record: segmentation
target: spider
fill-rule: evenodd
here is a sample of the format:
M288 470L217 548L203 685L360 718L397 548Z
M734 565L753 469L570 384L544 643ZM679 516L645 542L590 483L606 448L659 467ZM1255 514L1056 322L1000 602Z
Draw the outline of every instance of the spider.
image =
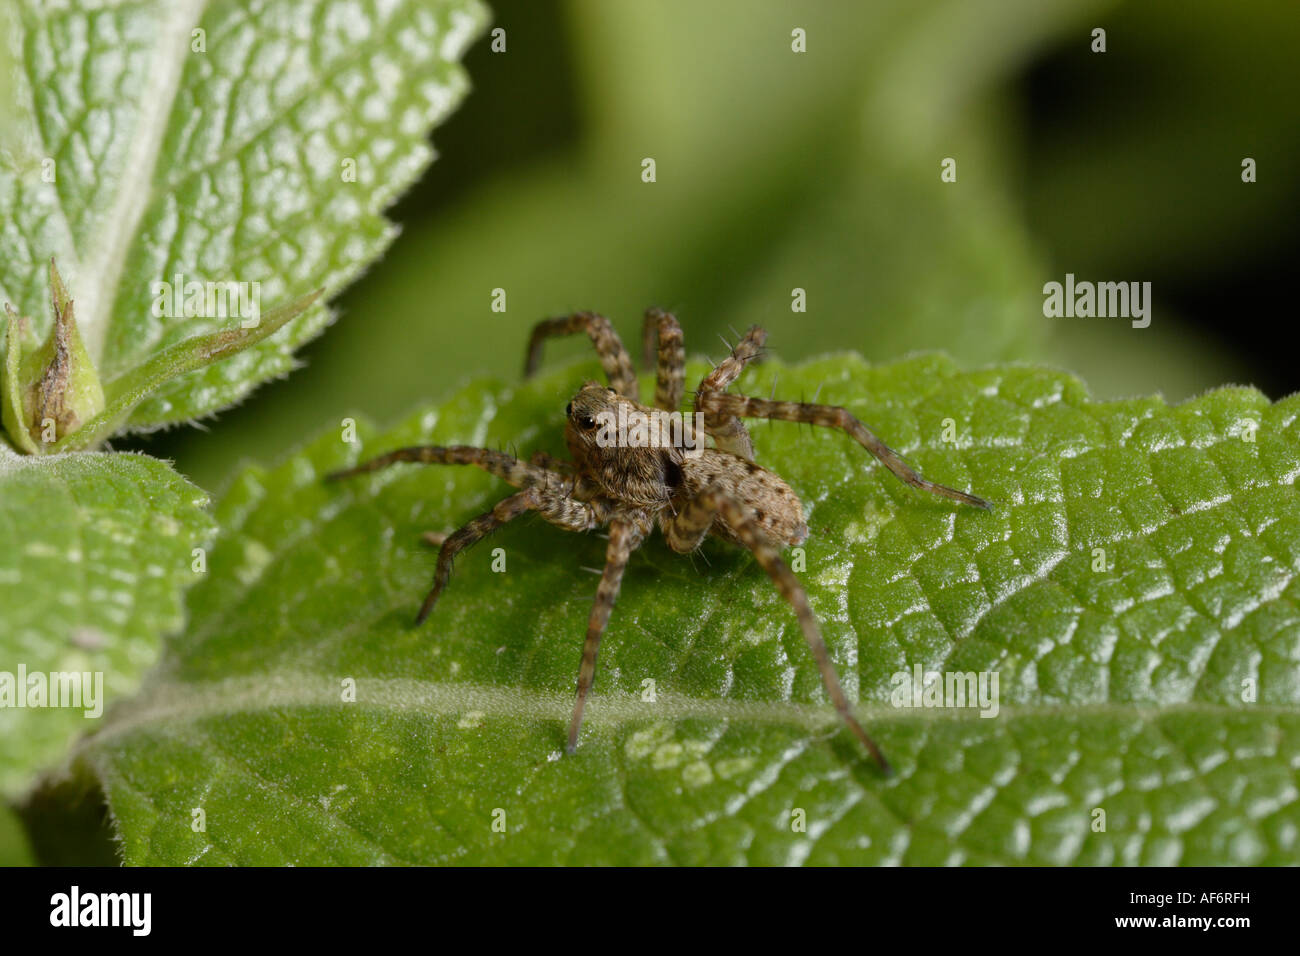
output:
M575 751L602 640L630 557L657 525L673 551L690 554L709 534L749 550L793 608L834 707L886 774L892 771L884 755L852 713L802 584L778 554L783 547L801 544L809 536L798 497L782 478L754 462L754 447L741 418L773 419L837 428L849 434L903 482L968 505L991 509L989 501L924 479L844 407L768 400L724 391L761 352L767 333L757 325L749 329L727 358L702 379L694 395L695 420L714 444L708 448L689 418L677 432L653 424L682 405L685 375L683 333L674 315L653 308L645 314L643 329L644 360L648 369L658 344L654 408L639 403L639 382L630 356L607 318L587 311L539 322L532 331L525 363L525 378L535 373L546 338L584 332L593 343L610 386L587 380L566 407L565 439L573 461L567 463L540 452L526 462L501 451L467 446L422 446L401 448L327 476L330 481L376 471L400 462L474 465L520 489L448 536L426 536L440 547L433 583L416 617L417 626L429 616L449 579L455 556L511 520L531 511L560 528L576 532L608 527L606 559L589 619L565 749ZM621 416L649 421L653 444L627 441L624 432L611 441L607 424Z

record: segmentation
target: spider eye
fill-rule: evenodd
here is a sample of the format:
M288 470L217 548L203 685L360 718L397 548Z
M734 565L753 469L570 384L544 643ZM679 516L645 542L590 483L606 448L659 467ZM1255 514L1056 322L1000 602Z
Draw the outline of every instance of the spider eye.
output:
M588 416L585 416L579 420L579 426L585 430L589 430L595 427L596 423L594 419Z
M571 417L572 413L572 404L571 402L566 405L565 412L566 417Z

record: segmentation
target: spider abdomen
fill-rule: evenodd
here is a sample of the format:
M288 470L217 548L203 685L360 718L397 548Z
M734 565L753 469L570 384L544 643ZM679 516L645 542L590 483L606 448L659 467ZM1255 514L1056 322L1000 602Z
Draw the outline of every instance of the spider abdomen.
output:
M695 497L712 487L719 488L728 496L749 506L753 520L776 547L802 544L809 535L799 498L786 482L773 472L755 463L718 449L705 449L696 457L686 458L682 463L682 491L686 497ZM740 543L735 533L722 516L717 516L710 533L734 543Z

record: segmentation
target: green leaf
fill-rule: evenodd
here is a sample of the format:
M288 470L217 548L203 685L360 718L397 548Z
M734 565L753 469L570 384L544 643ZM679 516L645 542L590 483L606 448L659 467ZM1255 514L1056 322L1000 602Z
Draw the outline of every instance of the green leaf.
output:
M432 160L427 132L459 103L468 85L456 61L484 24L486 9L474 0L408 0L394 3L293 0L272 4L158 0L85 9L24 0L0 12L0 69L14 88L0 112L0 222L0 295L32 318L43 341L49 324L41 265L56 255L76 305L80 330L111 404L152 360L190 338L228 331L233 319L208 307L200 317L156 307L157 283L240 282L262 304L283 303L311 288L339 289L382 252L396 232L382 212ZM259 383L293 369L293 349L325 327L330 315L322 302L252 349L166 384L131 412L123 427L147 430L205 415L237 401Z
M16 684L20 666L29 675L61 672L93 675L81 688L102 688L91 711L133 694L143 673L156 661L163 632L177 630L183 621L182 590L195 581L192 550L211 536L215 526L205 510L206 496L162 462L135 454L89 453L38 458L17 455L0 442L0 704L0 794L13 795L29 785L35 771L61 758L76 735L93 730L100 721L84 707L15 707L15 691L29 703L29 687Z
M845 435L780 423L754 427L759 459L787 478L803 500L811 533L800 574L857 711L898 770L885 779L833 713L792 612L750 557L715 541L690 558L672 553L656 536L633 557L608 631L579 753L561 756L584 630L605 542L520 520L462 556L451 584L425 628L410 626L434 568L422 531L453 529L510 491L475 469L404 466L337 485L320 476L344 463L409 443L468 443L560 452L563 402L594 367L587 363L514 388L482 382L382 433L359 423L360 448L345 443L346 420L274 470L246 470L217 507L222 530L207 576L189 595L191 621L148 686L78 752L106 789L127 863L1277 863L1294 860L1300 831L1300 633L1297 397L1273 406L1251 389L1227 388L1172 408L1157 398L1098 403L1068 374L1024 366L961 372L945 357L923 356L881 367L839 355L789 369L766 364L740 379L745 392L812 395L847 406L933 479L995 499L993 514L925 496L897 482ZM999 675L998 711L895 707L896 672L992 671Z

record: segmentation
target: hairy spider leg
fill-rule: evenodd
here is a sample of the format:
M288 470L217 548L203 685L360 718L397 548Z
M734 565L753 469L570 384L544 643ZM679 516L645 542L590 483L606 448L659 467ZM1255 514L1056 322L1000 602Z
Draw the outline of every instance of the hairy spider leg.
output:
M655 407L665 411L673 412L679 410L684 396L685 380L685 353L682 329L673 314L657 309L648 309L645 314L643 322L643 366L648 370L652 364L652 359L657 351Z
M584 332L590 337L611 387L622 396L639 401L639 384L632 361L621 340L606 317L590 312L578 312L569 316L542 320L532 330L525 362L524 377L528 378L535 374L540 362L543 345L547 338Z
M569 531L586 531L601 525L603 516L595 505L546 492L534 485L506 498L496 504L492 510L476 517L449 536L441 544L433 583L415 620L416 625L421 624L430 614L450 577L455 556L510 521L530 511L535 511L550 523Z
M588 694L593 684L599 646L620 590L622 578L631 554L644 541L645 531L632 522L616 519L610 523L605 565L590 615L579 671L575 704L569 727L566 748L569 753L575 752Z
M754 449L751 437L742 422L734 415L717 412L701 399L714 394L724 392L739 376L746 366L760 355L766 338L766 331L754 325L737 343L730 355L701 380L696 392L695 411L704 413L705 430L713 437L718 448L749 461L754 460Z
M573 474L574 470L573 463L553 456L549 453L544 451L536 451L530 457L529 462L533 465L559 474L568 475Z
M925 479L859 420L842 407L796 402L774 401L752 397L714 392L697 398L697 407L705 411L707 421L709 415L768 419L811 424L817 426L837 428L847 433L879 460L899 479L912 486L953 500L989 510L994 506L987 500Z
M398 463L455 464L474 465L518 488L540 485L545 486L560 482L564 475L538 462L525 462L504 452L471 446L413 446L401 448L362 462L352 467L328 473L324 480L335 481L381 470Z
M665 536L670 548L681 553L692 552L708 533L716 517L721 516L770 577L780 594L793 608L806 641L812 653L832 703L845 722L866 747L886 774L892 773L892 768L877 745L854 716L803 588L794 574L780 557L777 549L763 533L748 508L715 484L687 501L676 516L666 519Z

